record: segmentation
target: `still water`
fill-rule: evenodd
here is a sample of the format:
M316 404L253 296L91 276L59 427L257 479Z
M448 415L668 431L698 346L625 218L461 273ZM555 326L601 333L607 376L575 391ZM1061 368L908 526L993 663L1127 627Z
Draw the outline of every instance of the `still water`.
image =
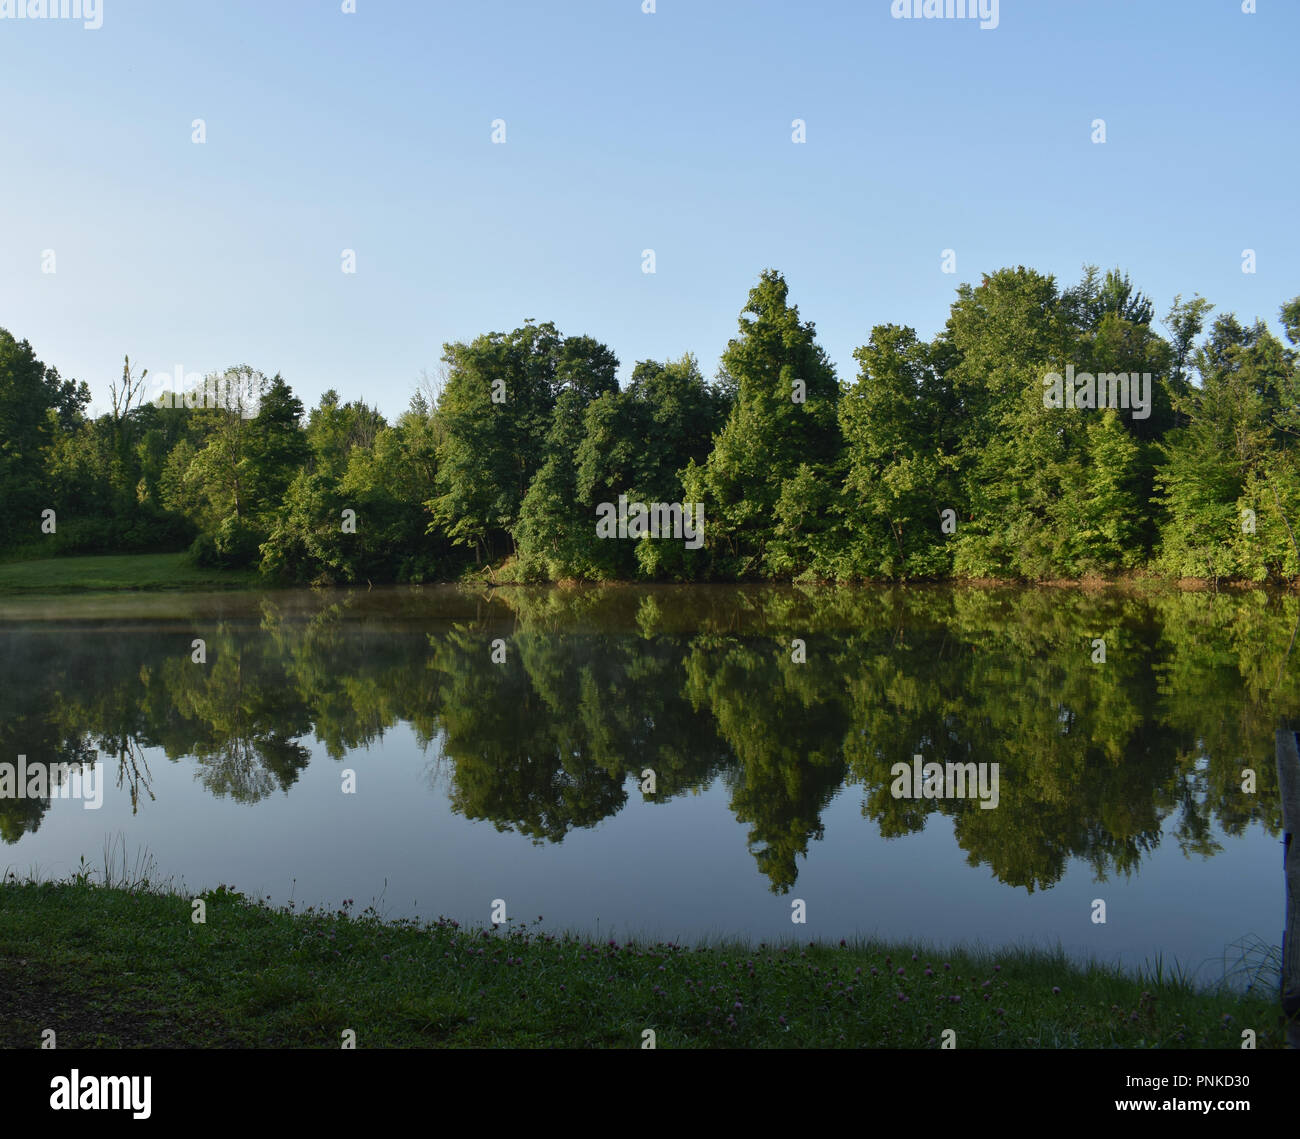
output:
M1161 957L1212 983L1279 943L1282 920L1281 854L1273 737L1278 717L1300 711L1295 635L1300 599L1263 594L949 588L839 589L692 586L475 590L451 587L23 599L0 602L0 763L102 762L105 785L99 809L71 797L0 797L0 870L55 878L103 860L106 843L191 892L226 884L279 904L375 907L383 914L487 923L499 898L510 918L620 937L882 938L1042 945L1138 967ZM906 798L892 793L914 758L997 773L996 808L975 797ZM807 923L791 924L799 900Z

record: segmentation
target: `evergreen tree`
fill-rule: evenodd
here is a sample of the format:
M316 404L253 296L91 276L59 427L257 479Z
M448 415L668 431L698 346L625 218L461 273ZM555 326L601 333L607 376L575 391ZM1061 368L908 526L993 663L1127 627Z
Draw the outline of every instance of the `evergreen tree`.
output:
M823 523L791 505L813 482L836 486L841 443L837 413L839 390L833 367L816 339L814 323L801 321L797 307L788 304L788 286L779 272L766 270L751 293L740 317L740 334L729 342L722 361L724 371L736 384L736 399L703 469L686 478L686 491L706 504L706 545L723 575L788 574L820 550ZM788 482L798 480L785 496L780 517L777 510Z

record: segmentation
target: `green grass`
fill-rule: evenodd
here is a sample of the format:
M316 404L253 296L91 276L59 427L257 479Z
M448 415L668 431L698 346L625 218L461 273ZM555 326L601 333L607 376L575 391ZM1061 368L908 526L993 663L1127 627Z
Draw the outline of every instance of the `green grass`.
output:
M253 572L199 568L191 564L186 553L163 554L76 556L23 561L0 564L0 595L39 594L133 590L182 590L248 588L258 583Z
M1243 1027L1256 1030L1259 1048L1282 1045L1281 1014L1272 992L1197 991L1178 975L1131 977L1106 967L1075 967L1058 952L949 950L873 942L698 945L584 939L513 921L498 929L467 929L445 918L431 923L382 920L372 908L354 917L350 901L334 912L271 907L223 886L204 894L206 922L193 923L191 899L152 885L144 875L106 887L85 871L62 883L5 881L0 895L0 1047L36 1048L47 1028L64 1047L339 1047L346 1030L354 1031L357 1047L642 1047L644 1030L654 1029L657 1047L848 1047L937 1048L944 1030L953 1029L958 1048L1239 1048Z

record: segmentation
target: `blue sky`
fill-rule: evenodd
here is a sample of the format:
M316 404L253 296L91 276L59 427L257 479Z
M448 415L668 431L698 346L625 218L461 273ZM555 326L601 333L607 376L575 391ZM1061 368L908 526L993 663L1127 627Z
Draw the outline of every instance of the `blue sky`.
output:
M893 19L890 0L661 0L649 16L639 0L358 0L352 15L336 0L102 0L102 26L91 31L75 20L0 19L0 148L0 322L64 375L88 381L100 410L124 355L156 372L221 370L239 362L285 377L309 406L329 387L397 415L446 342L515 327L530 317L602 339L619 355L623 379L637 360L695 353L710 376L761 269L778 268L844 379L856 374L852 352L879 322L911 324L927 339L943 325L956 285L1003 265L1026 264L1073 284L1085 262L1124 268L1164 315L1175 293L1202 293L1220 310L1276 324L1278 305L1300 292L1296 131L1300 2L1265 0L1248 16L1238 0L1001 0L994 30L967 19ZM956 275L941 272L942 250L956 251ZM341 272L342 250L355 249L357 273ZM193 119L205 119L207 143L191 142ZM1256 250L1257 273L1240 271L1245 248ZM793 119L806 121L806 144L791 142ZM1091 142L1095 118L1106 120L1106 144ZM506 144L491 143L496 118L506 120ZM655 250L656 273L641 272L645 248ZM56 273L42 273L43 251L54 250Z

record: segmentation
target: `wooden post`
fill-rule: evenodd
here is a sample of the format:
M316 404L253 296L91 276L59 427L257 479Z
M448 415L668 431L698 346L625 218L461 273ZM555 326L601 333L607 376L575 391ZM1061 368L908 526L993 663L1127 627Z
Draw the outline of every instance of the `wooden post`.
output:
M1281 998L1283 1010L1289 1019L1287 1032L1288 1048L1300 1048L1300 841L1297 837L1300 833L1300 750L1296 734L1284 723L1276 732L1276 757L1283 823L1285 901L1285 924L1282 945Z

